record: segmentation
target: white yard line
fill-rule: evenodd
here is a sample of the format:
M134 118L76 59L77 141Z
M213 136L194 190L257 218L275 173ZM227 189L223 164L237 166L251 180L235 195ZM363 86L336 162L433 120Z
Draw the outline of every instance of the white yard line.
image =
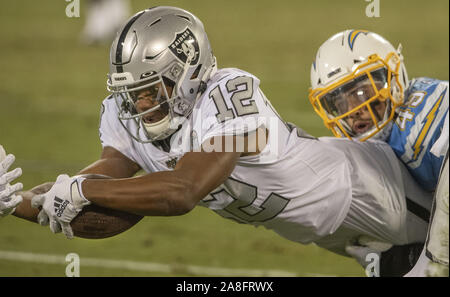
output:
M234 277L238 276L247 277L293 277L298 276L296 273L279 270L242 269L233 269L217 267L207 267L191 265L173 264L174 265L149 262L142 262L119 260L80 257L80 266L127 270L134 271L139 271L161 273L175 273L199 276L211 276ZM69 264L65 259L65 255L42 254L25 252L9 251L4 251L0 250L0 259L14 261L48 264L56 264L65 265ZM326 276L315 274L305 275L308 276Z

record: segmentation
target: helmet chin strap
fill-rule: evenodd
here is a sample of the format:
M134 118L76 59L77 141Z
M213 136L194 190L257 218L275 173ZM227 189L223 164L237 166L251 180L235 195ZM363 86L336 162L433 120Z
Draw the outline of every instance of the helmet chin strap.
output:
M170 129L170 118L171 118L168 113L162 120L161 120L155 123L146 123L142 121L142 125L143 125L149 137L156 140L160 140L165 138L171 134L172 133L172 129Z

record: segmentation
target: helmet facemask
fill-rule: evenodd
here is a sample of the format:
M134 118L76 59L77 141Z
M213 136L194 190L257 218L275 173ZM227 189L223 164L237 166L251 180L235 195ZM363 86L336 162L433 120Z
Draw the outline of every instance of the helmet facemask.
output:
M309 98L316 112L321 116L327 128L331 129L335 136L342 137L364 141L371 137L383 138L388 133L379 133L384 128L389 128L388 124L394 117L396 108L403 103L403 89L398 80L398 73L400 64L398 56L394 53L390 53L384 60L375 54L368 57L367 62L361 64L350 74L324 88L318 88L310 91Z
M126 126L126 121L134 121L138 130L132 137L137 141L145 143L166 138L179 128L180 117L188 117L193 104L193 102L188 100L184 100L177 95L177 87L172 79L168 78L167 72L170 72L170 76L178 75L182 75L183 69L179 63L175 63L160 74L155 74L135 82L121 85L117 83L113 85L110 81L114 81L114 73L108 81L108 90L112 93L118 107L119 111L118 117L122 125ZM148 100L144 103L139 103L140 100Z

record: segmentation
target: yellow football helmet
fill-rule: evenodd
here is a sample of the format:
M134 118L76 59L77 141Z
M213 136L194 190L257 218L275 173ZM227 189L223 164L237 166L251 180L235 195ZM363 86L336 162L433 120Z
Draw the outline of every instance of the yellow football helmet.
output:
M408 77L401 53L401 44L396 51L389 42L379 35L365 30L348 30L334 35L320 47L311 68L311 87L309 93L309 99L315 111L323 119L325 126L331 130L336 137L344 137L364 141L372 137L385 139L390 132L396 108L404 103L404 92L409 84Z

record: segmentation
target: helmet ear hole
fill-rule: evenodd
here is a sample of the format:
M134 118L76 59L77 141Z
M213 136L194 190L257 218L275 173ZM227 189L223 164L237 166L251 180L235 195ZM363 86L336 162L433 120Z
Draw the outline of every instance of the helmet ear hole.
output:
M197 78L202 66L202 64L199 64L193 73L190 79L192 80Z
M163 79L163 81L165 85L173 89L175 85L175 82L172 80L164 76L162 77Z

